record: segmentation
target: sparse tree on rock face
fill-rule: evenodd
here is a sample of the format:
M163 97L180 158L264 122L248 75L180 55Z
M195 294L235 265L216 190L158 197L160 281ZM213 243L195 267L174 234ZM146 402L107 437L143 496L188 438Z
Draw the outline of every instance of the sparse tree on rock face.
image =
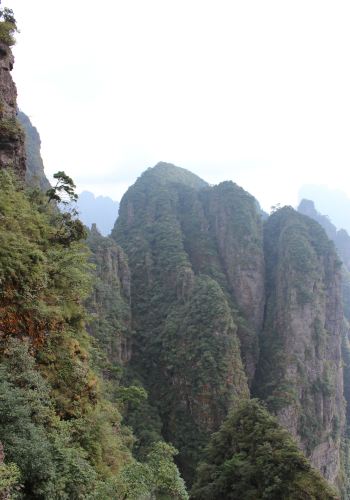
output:
M8 7L2 8L0 6L0 41L10 46L14 45L15 41L14 34L18 31L15 18L12 9L6 8ZM1 0L0 1L1 6Z
M13 10L6 7L4 9L0 9L0 18L3 18L5 22L8 22L14 25L16 25L16 19L15 21Z
M75 192L76 185L74 183L71 177L70 177L63 171L59 171L52 176L57 180L56 185L48 190L47 189L48 202L53 201L67 205L72 202L77 202L78 196Z
M65 206L64 210L59 215L57 221L57 227L59 228L54 240L68 247L73 241L79 241L87 237L86 229L78 217L78 212L74 205L69 208L69 205L76 202L79 196L74 192L76 187L71 177L70 177L63 171L59 171L53 176L57 181L55 186L47 190L46 194L48 198L48 204L52 201Z

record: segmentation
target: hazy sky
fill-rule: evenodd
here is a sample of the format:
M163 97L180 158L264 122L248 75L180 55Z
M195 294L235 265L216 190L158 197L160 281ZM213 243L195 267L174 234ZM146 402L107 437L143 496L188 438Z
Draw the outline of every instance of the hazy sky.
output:
M13 74L18 86L20 106L38 128L42 139L42 151L48 175L62 168L74 178L80 190L85 189L117 199L144 169L161 161L171 162L193 171L211 183L232 179L256 196L266 210L274 203L296 204L298 188L304 183L326 183L350 193L350 2L333 0L256 0L100 0L96 2L89 0L9 0L3 4L13 8L21 31L15 48L16 64Z

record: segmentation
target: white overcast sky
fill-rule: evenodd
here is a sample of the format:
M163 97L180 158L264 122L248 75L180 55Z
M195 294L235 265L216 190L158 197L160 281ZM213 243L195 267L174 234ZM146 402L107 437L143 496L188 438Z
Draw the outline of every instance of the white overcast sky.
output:
M42 150L47 174L63 169L74 178L80 190L87 189L119 200L126 189L144 169L162 160L190 169L211 183L232 179L256 196L266 210L274 203L296 204L298 188L305 183L326 184L350 192L350 2L334 0L100 0L96 2L89 0L7 0L2 3L14 9L20 32L15 50L16 63L13 73L18 88L20 108L29 115L42 137Z

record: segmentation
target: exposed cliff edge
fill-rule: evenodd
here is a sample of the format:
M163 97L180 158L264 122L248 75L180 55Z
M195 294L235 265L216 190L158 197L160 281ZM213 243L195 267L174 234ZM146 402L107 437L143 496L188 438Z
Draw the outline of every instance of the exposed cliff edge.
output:
M350 495L350 430L349 426L350 422L350 327L349 323L350 317L350 237L345 229L337 229L328 216L323 215L317 210L313 201L304 199L299 203L298 211L306 215L319 222L333 241L343 265L341 269L342 275L342 292L344 316L343 327L342 349L344 394L346 405L346 426L343 441L343 453L344 485L347 490L347 494Z
M0 135L0 168L12 168L20 178L24 179L26 167L25 149L24 142L24 134L22 129L16 120L17 112L17 91L11 75L14 62L14 58L10 47L5 43L0 40Z
M323 215L317 210L313 201L304 199L300 203L298 209L299 212L317 221L325 230L329 238L334 242L339 256L343 263L342 270L343 303L344 309L344 313L348 321L350 320L350 237L346 230L344 229L337 230L336 226L331 221L328 216Z
M335 482L340 472L340 442L344 425L343 376L341 354L341 339L343 320L341 289L341 264L333 246L318 223L286 207L271 215L265 227L266 287L266 299L264 329L261 338L261 355L255 383L255 393L267 402L270 410L276 413L279 420L296 438L314 466L318 468L329 481Z
M50 184L44 172L44 166L40 151L41 147L41 140L38 132L27 115L20 110L18 113L18 120L24 131L25 140L26 162L26 176L25 174L26 183L30 186L36 186L45 191L50 188Z
M126 257L123 251L112 239L103 237L94 224L86 240L92 253L91 260L95 267L92 293L87 301L87 309L93 317L88 326L89 333L96 338L101 349L106 353L108 365L104 366L105 375L110 376L109 372L123 366L130 360L131 352L131 340L130 273Z

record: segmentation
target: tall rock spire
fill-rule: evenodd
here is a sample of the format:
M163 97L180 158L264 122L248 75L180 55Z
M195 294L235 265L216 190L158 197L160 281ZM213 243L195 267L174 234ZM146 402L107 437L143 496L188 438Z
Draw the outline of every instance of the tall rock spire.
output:
M343 393L343 364L341 356L343 318L341 287L341 264L334 247L319 224L307 217L297 213L290 207L284 207L272 215L266 223L264 232L266 268L266 301L264 327L260 338L261 352L255 379L254 395L266 401L269 409L276 414L280 423L294 436L314 467L318 468L326 479L336 484L341 474L341 441L345 421Z
M24 140L24 134L16 119L17 113L17 92L16 87L11 75L11 70L13 69L14 59L10 46L11 42L11 35L3 36L2 29L0 32L0 168L12 168L22 180L25 176L26 164ZM9 23L6 21L0 21L4 29Z

